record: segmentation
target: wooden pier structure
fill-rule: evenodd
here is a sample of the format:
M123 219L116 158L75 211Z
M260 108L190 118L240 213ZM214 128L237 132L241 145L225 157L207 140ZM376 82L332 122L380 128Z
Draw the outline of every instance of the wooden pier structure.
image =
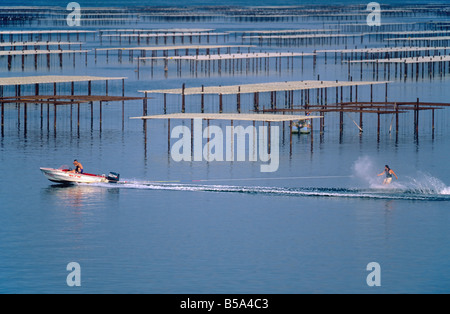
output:
M380 65L383 65L383 79L387 78L390 79L391 75L391 66L393 66L392 73L395 78L399 77L405 81L409 78L416 78L417 81L421 77L423 78L428 77L432 78L437 75L442 76L446 74L450 74L450 55L438 55L434 56L423 57L398 58L377 59L369 60L356 60L348 61L348 65L360 64L360 74L362 77L363 68L363 64L372 65L372 74L374 78L378 79L380 72Z
M241 113L237 114L221 113L223 114L201 113L174 113L176 114L153 115L146 115L139 117L133 117L129 119L133 119L143 120L145 122L149 120L167 120L168 124L167 132L168 144L168 152L170 152L171 134L171 120L191 120L191 130L193 130L194 119L199 119L207 121L208 127L211 120L221 120L230 121L232 127L235 121L246 122L252 122L254 127L257 122L261 122L268 123L269 129L270 130L271 123L282 123L283 129L283 139L285 132L285 122L289 122L290 152L292 154L293 135L291 131L293 126L294 121L301 121L322 118L319 116L310 116L295 114L290 115L280 114L253 114L249 113L245 114ZM270 153L271 140L270 133L268 137L269 144L268 142L269 151ZM147 141L147 135L146 133L147 129L145 124L145 144ZM193 141L191 139L191 145L193 145Z
M246 94L253 95L253 105L250 110L257 112L265 111L266 106L274 112L281 112L285 113L294 112L296 107L301 106L304 112L317 112L321 115L320 122L320 133L323 134L325 127L325 113L330 100L328 94L335 91L335 103L344 101L344 87L348 89L350 101L359 101L359 88L363 86L370 87L370 101L374 102L374 85L382 85L385 89L385 100L388 100L388 82L356 82L322 81L301 81L279 82L226 86L207 86L187 88L184 83L181 89L156 90L144 90L140 92L145 94L145 98L150 94L163 94L164 114L167 114L167 95L176 95L181 96L181 113L186 113L187 102L185 97L199 95L201 98L200 103L201 109L201 113L205 113L205 95L215 95L219 97L219 103L218 114L224 114L224 96L229 95L234 96L236 100L235 104L236 108L235 112L242 113L242 102L241 97ZM280 93L284 98L284 106L278 103ZM144 101L144 113L148 112L146 99ZM263 99L264 94L270 95L270 98ZM341 126L343 126L343 113L341 113ZM316 107L311 105L316 104Z
M181 55L179 53L184 53L185 55L189 55L191 51L195 51L195 55L199 55L201 51L205 51L207 55L214 51L219 54L225 50L227 54L230 54L233 50L237 50L239 54L241 49L255 47L248 45L175 45L171 46L129 47L121 47L103 48L99 48L95 49L95 59L97 62L97 56L98 52L106 52L106 58L108 63L109 57L109 51L117 51L118 62L122 62L123 52L128 50L129 56L129 60L133 62L135 52L141 55L137 57L143 58L147 58L147 53L151 53L152 58L158 57L158 53L161 52L163 53L163 57L168 57L170 51L173 51L175 56Z
M91 50L24 50L20 51L15 50L11 51L0 51L0 58L7 58L7 67L10 72L13 66L13 61L17 58L21 58L21 69L24 70L25 69L26 59L28 57L33 57L33 63L36 70L38 67L38 56L46 56L46 64L47 68L50 68L51 62L51 56L57 56L59 59L59 66L63 68L63 55L68 55L73 57L73 63L74 68L76 65L76 55L84 55L84 63L87 67L88 61L88 54Z
M101 39L105 38L109 38L111 44L113 39L118 38L120 44L124 38L130 44L133 42L137 42L137 44L141 44L143 42L147 44L152 44L159 45L161 40L165 45L170 41L174 44L180 41L183 45L187 40L191 45L195 42L201 45L203 41L209 44L214 37L216 44L219 40L219 37L222 36L224 42L227 42L230 35L229 33L200 32L174 32L172 33L149 33L115 34L107 34L101 35Z
M53 126L56 135L57 111L57 107L65 105L70 105L70 120L73 121L73 105L77 105L77 126L79 131L80 125L80 104L89 104L91 115L91 126L93 126L94 108L94 104L98 102L99 114L99 119L100 131L102 126L102 112L104 103L115 102L122 102L122 130L124 126L125 112L125 101L142 100L142 97L125 97L124 83L126 78L122 77L101 77L79 76L35 76L33 77L0 78L1 129L2 136L4 136L5 120L5 107L9 104L15 105L17 109L17 126L21 126L22 106L23 108L23 113L24 131L27 132L28 111L28 106L35 104L40 105L40 110L41 128L43 127L45 104L47 115L47 127L49 130L50 124L50 106L53 106ZM118 96L111 96L109 90L109 81L122 81L122 95ZM103 81L105 84L104 95L94 95L93 92L92 82ZM68 95L58 95L58 84L63 84L69 82L71 93ZM86 95L77 95L75 92L75 83L87 83L83 88L88 90ZM41 87L48 84L53 90L53 95L41 95ZM23 95L22 87L27 85L33 86L34 94L28 95ZM11 93L9 90L13 89L15 93ZM77 86L79 91L81 87Z
M58 50L63 50L62 47L67 45L69 50L74 46L79 46L80 51L83 44L83 42L72 42L58 41L60 42L52 41L34 41L30 42L24 41L26 42L4 42L0 43L0 51L4 51L10 50L18 50L17 47L22 47L22 50L29 50L31 46L35 50L39 50L44 48L48 50L52 47L56 46Z
M96 31L78 30L39 30L31 31L25 30L19 31L0 31L0 42L6 42L8 41L12 43L16 41L24 42L26 38L28 42L29 41L43 41L45 38L48 41L53 41L56 36L56 41L62 41L63 36L69 43L72 39L72 37L76 37L76 41L79 42L80 40L80 36L84 34L84 41L87 41L87 34L92 34L95 40ZM5 37L8 37L8 40L5 40Z
M390 131L399 134L399 115L414 111L414 134L419 135L419 118L424 111L431 113L433 137L435 125L435 111L450 106L445 103L395 101L388 96L389 82L411 79L442 77L450 73L450 22L446 21L449 12L435 5L403 6L398 8L382 5L382 15L390 19L378 27L369 27L366 22L368 12L365 5L346 6L328 5L324 6L232 7L195 9L189 8L83 8L83 18L89 30L63 29L54 30L54 25L64 25L67 11L62 8L13 7L0 9L0 24L5 28L0 33L0 65L12 72L18 72L20 59L22 72L33 70L31 59L35 70L47 60L47 69L58 56L60 68L65 63L62 56L72 56L75 69L75 56L84 57L87 67L88 54L95 55L95 66L104 71L122 69L135 76L137 62L137 77L144 71L143 65L150 65L152 78L154 67L167 77L170 66L176 67L177 78L189 71L190 77L224 75L242 75L238 82L246 82L248 74L271 74L273 66L282 79L291 81L219 86L207 86L197 83L195 88L167 80L165 86L182 88L138 90L144 97L125 97L125 77L52 76L0 78L1 132L4 137L5 115L17 109L17 124L27 126L29 105L36 104L40 106L41 128L47 111L47 126L50 126L50 107L54 110L54 128L56 133L57 107L70 106L70 121L74 119L72 107L77 109L77 124L80 128L80 105L91 105L91 126L94 120L94 103L99 105L99 122L101 130L103 103L122 102L122 131L124 127L126 101L142 101L142 118L146 131L146 120L165 119L169 120L199 118L207 120L282 122L301 120L299 113L311 112L317 114L308 119L320 118L320 134L324 134L326 117L331 113L339 114L339 132L343 133L345 115L360 114L359 124L352 118L353 123L363 133L365 116L377 115L378 138L381 132L381 116L392 115ZM180 22L206 22L214 28L149 28L162 21L169 27ZM115 88L116 96L110 95L109 81L122 81L122 89ZM218 27L222 22L243 23L238 27ZM110 55L116 51L119 64L109 65ZM317 70L324 71L328 80L320 80ZM149 94L155 94L156 101L149 106ZM267 25L274 22L284 22L277 25L270 29ZM122 62L124 53L128 53L128 62ZM406 22L395 21L402 17L408 17ZM334 56L334 66L327 63ZM8 21L8 15L17 19ZM91 86L95 81L97 92ZM360 81L354 81L353 77L360 77ZM297 77L296 69L302 70ZM309 66L303 71L304 64Z
M352 119L353 122L362 134L364 123L363 118L364 114L377 114L377 134L379 140L381 132L381 115L392 115L391 125L390 123L389 134L393 133L393 125L395 120L395 133L398 139L399 129L399 117L401 113L414 112L414 134L417 139L419 132L419 119L421 111L431 111L431 130L432 136L434 139L435 125L435 111L450 107L450 103L420 102L419 98L416 102L394 102L390 101L382 102L344 102L333 104L329 104L325 106L317 105L309 105L309 107L284 109L265 109L261 111L264 113L287 113L304 112L306 109L315 112L319 112L321 116L331 112L335 112L340 114L340 132L343 133L344 119L344 114L355 113L359 114L359 124Z
M197 77L199 72L203 72L208 76L216 72L221 75L223 71L230 74L255 72L257 74L260 72L270 72L272 64L269 59L275 59L273 65L276 71L282 72L282 65L286 63L286 69L294 70L294 59L301 59L302 66L304 62L304 57L312 57L317 55L313 53L275 52L252 52L250 53L216 54L175 56L165 57L152 57L138 58L137 72L140 73L141 69L141 63L146 64L145 61L150 61L153 70L154 62L160 60L164 60L164 71L169 72L169 62L176 62L177 75L181 77L183 66L189 65L189 71L191 75Z

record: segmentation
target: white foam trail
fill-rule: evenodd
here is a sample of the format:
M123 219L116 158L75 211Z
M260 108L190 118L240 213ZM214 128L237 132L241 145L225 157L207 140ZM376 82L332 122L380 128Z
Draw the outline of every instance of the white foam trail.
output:
M383 189L357 189L335 188L290 188L274 187L252 186L211 185L177 184L165 184L138 182L130 182L119 184L95 184L99 187L150 190L180 191L195 192L239 193L252 194L261 194L279 196L321 197L338 198L358 198L386 200L421 200L430 201L435 200L446 201L450 200L447 196L442 196L438 193L421 193L417 190L401 190L383 187Z
M384 179L376 176L381 172L374 166L373 159L368 156L363 156L356 161L353 166L353 171L356 177L367 184L370 188L385 188L386 186L382 184Z
M398 200L439 200L449 201L450 187L446 186L442 181L428 174L423 173L419 173L413 178L404 177L404 183L394 182L389 185L383 185L382 182L385 178L376 176L377 171L370 157L362 157L355 162L353 169L356 177L368 184L368 188L361 187L356 189L340 188L292 188L280 187L246 186L220 185L184 184L180 182L167 182L130 180L121 182L117 184L94 184L99 187L151 190L204 192L263 194L279 196L302 196L325 197L352 198L387 199Z

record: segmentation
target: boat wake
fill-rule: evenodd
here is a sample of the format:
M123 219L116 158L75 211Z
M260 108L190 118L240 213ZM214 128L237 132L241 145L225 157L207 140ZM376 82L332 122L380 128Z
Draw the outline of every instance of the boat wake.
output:
M246 186L207 184L200 184L209 180L200 180L184 183L177 181L154 181L124 180L114 184L102 183L89 184L89 186L94 186L110 188L127 189L156 190L175 191L202 192L231 193L252 194L276 196L303 197L339 198L362 199L395 200L430 201L450 201L450 187L446 186L442 181L425 173L418 173L415 177L411 178L406 177L401 181L397 181L389 185L382 185L383 179L376 176L376 170L374 166L374 162L368 157L362 157L355 162L353 170L355 180L360 181L357 185L359 188L327 188L321 187L316 188L306 187L297 187L293 188L281 187ZM243 181L249 179L223 179L217 181ZM270 178L273 179L297 179L301 177L293 177L291 178ZM319 177L322 178L336 178L334 177ZM360 188L361 186L365 186L368 188ZM191 182L199 182L196 184Z
M299 197L316 197L339 198L368 199L391 200L437 201L450 201L450 195L448 188L441 191L428 189L429 190L411 189L385 188L354 189L348 188L292 188L272 187L250 186L214 185L174 184L167 184L133 181L135 182L125 182L118 184L94 184L98 186L132 189L158 190L171 191L205 192L228 193L256 194L261 195Z

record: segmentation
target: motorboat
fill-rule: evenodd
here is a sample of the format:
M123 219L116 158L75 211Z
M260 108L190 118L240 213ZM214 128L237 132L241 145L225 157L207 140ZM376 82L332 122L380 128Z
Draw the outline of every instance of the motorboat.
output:
M292 128L291 132L294 134L310 134L311 132L311 127L309 124L303 123L297 123L293 125Z
M108 176L104 175L98 175L86 173L76 173L70 169L62 169L44 168L40 168L45 177L52 182L63 184L70 184L83 183L87 184L100 183L118 183L120 179L120 175L111 171Z

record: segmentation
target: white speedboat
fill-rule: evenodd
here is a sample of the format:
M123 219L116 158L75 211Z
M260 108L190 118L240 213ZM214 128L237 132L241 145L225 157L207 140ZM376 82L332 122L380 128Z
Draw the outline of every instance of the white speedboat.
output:
M89 184L96 183L115 183L119 182L120 175L115 173L111 173L107 176L103 175L99 175L84 173L75 173L68 169L39 168L50 181L57 183L66 184L85 183Z

